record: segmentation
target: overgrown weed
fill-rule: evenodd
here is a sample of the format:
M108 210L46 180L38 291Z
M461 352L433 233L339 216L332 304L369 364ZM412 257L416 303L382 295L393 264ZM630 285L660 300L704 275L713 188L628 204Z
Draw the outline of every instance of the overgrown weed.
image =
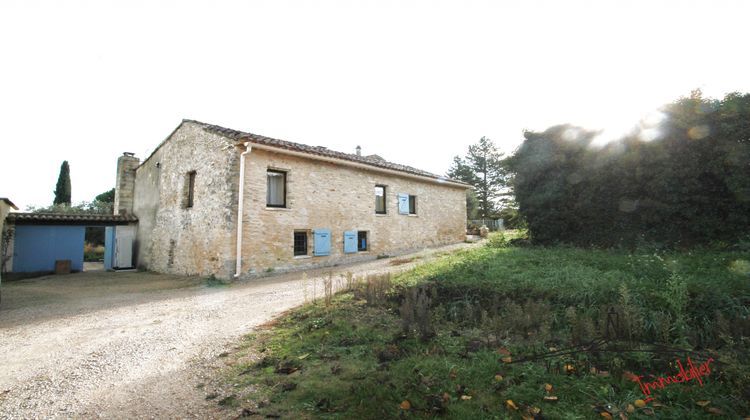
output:
M622 377L626 372L659 376L675 373L674 362L678 355L651 353L651 342L710 352L721 363L700 388L674 383L658 394L661 407L647 407L660 417L697 419L707 413L695 401L710 401L709 406L735 418L747 415L750 408L741 395L750 387L747 377L750 328L750 287L745 276L732 270L732 261L749 258L747 254L714 251L697 253L626 253L619 251L595 251L570 248L522 248L488 246L455 253L395 277L381 274L357 278L349 273L341 279L343 292L327 298L326 306L307 305L282 318L272 331L252 339L252 348L263 348L267 364L237 365L238 372L250 369L251 375L233 375L230 380L258 390L272 402L260 412L290 416L383 417L445 415L452 418L511 417L536 406L549 418L599 416L590 408L606 406L619 413L643 396L638 385ZM578 352L527 363L509 363L517 358L592 342L603 337L631 345L633 351L607 352ZM294 360L300 369L293 374L278 373L276 367L283 360ZM544 395L560 396L556 404L543 401ZM520 410L507 409L507 400L513 400ZM545 384L552 384L552 391L545 391Z
M219 279L212 274L210 275L204 279L204 282L207 287L225 287L229 284L223 280Z

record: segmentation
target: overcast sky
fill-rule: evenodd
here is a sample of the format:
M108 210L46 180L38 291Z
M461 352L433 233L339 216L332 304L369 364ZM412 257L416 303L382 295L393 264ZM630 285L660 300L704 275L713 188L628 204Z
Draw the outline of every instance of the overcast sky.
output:
M377 153L387 159L441 174L446 172L454 155L461 154L482 136L490 137L507 153L519 145L524 129L540 130L557 123L571 123L618 134L655 109L700 87L707 96L720 97L731 91L750 92L750 59L748 55L750 1L627 1L521 1L515 2L441 1L202 1L1 1L0 10L0 192L21 207L51 204L61 161L70 161L73 202L86 201L114 186L116 158L126 150L144 159L185 117L272 137L351 152L360 144L365 154Z

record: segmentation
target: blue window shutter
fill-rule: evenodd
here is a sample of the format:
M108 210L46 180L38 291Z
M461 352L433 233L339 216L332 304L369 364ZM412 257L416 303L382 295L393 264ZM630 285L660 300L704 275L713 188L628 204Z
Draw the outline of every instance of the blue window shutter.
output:
M409 213L409 195L407 194L399 193L398 196L398 208L399 214L404 214L408 215Z
M317 229L313 231L314 239L314 256L325 256L330 255L331 243L331 229Z
M357 253L357 231L344 231L344 253Z

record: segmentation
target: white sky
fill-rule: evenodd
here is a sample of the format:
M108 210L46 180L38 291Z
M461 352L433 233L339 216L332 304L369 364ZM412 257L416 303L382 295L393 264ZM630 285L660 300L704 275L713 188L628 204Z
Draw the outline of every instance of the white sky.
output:
M734 1L548 1L489 2L469 1L272 1L264 2L16 1L2 0L0 12L0 192L21 207L51 204L61 161L70 161L74 202L87 201L114 186L116 158L125 150L145 158L185 117L263 135L350 152L359 144L364 152L437 173L445 173L454 157L484 135L489 137L509 153L522 141L522 129L542 130L560 122L620 132L656 108L700 87L707 96L720 97L731 91L750 92L750 59L748 55L750 2Z

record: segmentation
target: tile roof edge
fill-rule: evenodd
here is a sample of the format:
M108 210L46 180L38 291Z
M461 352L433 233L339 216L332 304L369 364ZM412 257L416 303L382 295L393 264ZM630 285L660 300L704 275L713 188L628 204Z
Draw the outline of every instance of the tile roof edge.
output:
M238 141L242 140L256 143L276 148L283 152L285 150L291 150L286 148L272 144L262 143L261 139L271 143L276 142L281 142L297 149L296 151L314 156L322 156L359 163L377 168L386 169L455 184L469 188L472 185L456 180L435 174L405 165L392 162L386 160L380 161L367 160L364 156L355 158L354 155L326 148L321 150L329 153L315 153L306 149L319 149L319 148L301 143L293 142L241 131L199 121L190 119L183 119L182 123L193 123L212 133L221 135L231 140Z
M8 217L13 218L74 218L85 219L89 218L94 219L98 218L103 219L121 220L128 221L132 220L135 221L139 219L136 216L131 214L123 215L119 214L87 213L65 213L43 212L36 213L32 212L13 212L8 214Z
M165 137L143 161L141 161L136 169L137 169L144 165L148 160L152 158L161 147L165 145L182 126L186 123L193 123L199 125L202 129L204 126L208 126L211 124L204 123L196 120L183 118L179 124ZM229 138L224 136L222 137Z
M18 207L8 198L4 197L0 197L0 201L4 201L5 202L12 208L16 210L18 210Z

